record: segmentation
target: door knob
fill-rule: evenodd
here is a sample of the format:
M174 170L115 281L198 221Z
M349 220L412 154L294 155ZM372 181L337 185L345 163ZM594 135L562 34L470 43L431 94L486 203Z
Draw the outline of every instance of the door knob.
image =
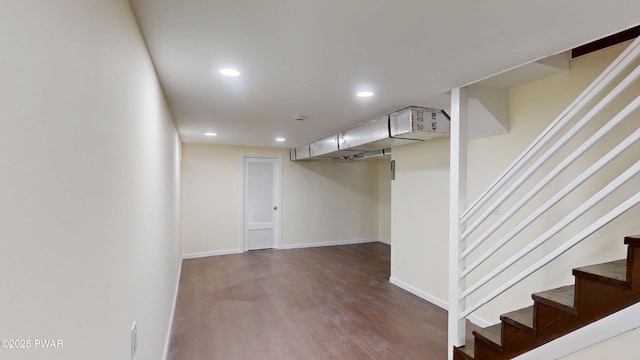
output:
M277 210L277 206L273 206L275 207L272 209Z

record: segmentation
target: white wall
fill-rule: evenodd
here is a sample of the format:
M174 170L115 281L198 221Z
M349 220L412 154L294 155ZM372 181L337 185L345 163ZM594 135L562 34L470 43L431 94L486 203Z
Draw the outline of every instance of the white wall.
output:
M242 250L242 155L282 157L282 247L307 246L317 244L378 239L378 171L377 162L335 163L330 160L307 162L290 162L288 156L288 150L232 146L185 144L183 148L182 179L182 227L183 253L188 255L238 251Z
M0 359L130 359L130 328L134 320L138 323L138 360L162 359L178 274L180 254L179 229L179 165L180 143L149 57L127 0L94 1L76 0L41 1L9 0L3 2L0 14L0 217L0 306L2 313L2 339L61 339L64 345L62 349L0 350Z
M448 282L444 272L448 267L448 201L449 141L444 139L394 149L392 157L396 162L396 180L392 182L392 277L436 299L447 301ZM507 135L469 141L469 191L471 200L475 199L505 168L623 49L619 46L578 59L571 63L571 71L510 89L511 132ZM622 242L623 236L639 232L636 220L640 211L637 207L630 212L607 226L600 232L569 252L535 275L477 312L478 317L497 323L500 313L531 304L530 293L572 282L571 268L624 257L626 249ZM621 169L636 161L639 149L637 144L628 154L609 166L602 175L588 182L560 204L546 217L533 224L532 228L508 247L512 252L522 247L559 220L564 212L590 196ZM598 145L576 164L560 176L564 183L572 179L593 160L595 154L602 154L606 147ZM603 141L610 146L617 143L638 126L638 113ZM577 229L593 221L595 214L591 213L579 221L570 232L561 233L551 245L564 241ZM631 195L640 186L639 179L634 179L613 197L619 201ZM589 128L596 129L615 112L609 110ZM634 92L614 105L617 110L639 92L640 88L635 88ZM553 184L546 187L543 193L547 198L550 191L559 189L560 185ZM613 203L608 201L597 206L599 212L609 209ZM497 260L489 263L483 268L485 272L498 264ZM560 161L569 152L563 151L553 164ZM500 211L505 212L514 201L509 201ZM550 171L547 166L534 180ZM479 276L471 274L468 282L473 282ZM524 266L520 266L507 273L512 275ZM500 253L498 260L506 259L506 255ZM532 186L529 182L523 188L527 190ZM474 294L471 301L479 297Z

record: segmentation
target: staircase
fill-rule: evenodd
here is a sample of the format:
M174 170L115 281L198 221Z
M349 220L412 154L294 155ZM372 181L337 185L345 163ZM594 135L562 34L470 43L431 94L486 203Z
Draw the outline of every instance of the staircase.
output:
M533 294L534 305L504 314L500 317L501 323L473 332L473 338L467 339L464 346L454 348L454 360L488 360L510 359L526 352L636 303L640 301L640 235L625 237L624 243L628 246L627 258L611 262L573 269L575 284Z

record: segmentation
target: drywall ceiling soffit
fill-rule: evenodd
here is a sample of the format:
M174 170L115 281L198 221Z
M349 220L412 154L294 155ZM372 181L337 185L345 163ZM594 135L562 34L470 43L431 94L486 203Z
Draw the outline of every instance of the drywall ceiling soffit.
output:
M342 2L281 0L277 1L238 0L131 0L180 135L184 142L245 145L289 148L327 136L406 106L446 108L438 104L440 98L453 88L472 83L515 66L572 48L637 25L640 2L636 0L530 1L511 1L491 0L472 2L460 0L436 1L407 0L397 1L357 0ZM223 66L235 66L243 73L237 79L222 78L216 71ZM355 92L366 88L375 92L375 96L367 99L356 98ZM295 115L306 115L306 121L293 121ZM204 132L217 132L216 138L206 138ZM286 137L286 142L276 144L275 137Z
M531 82L569 70L571 57L569 50L558 54L547 57L537 61L526 64L493 76L467 87L469 96L469 135L473 138L480 138L508 134L510 125L508 88Z
M508 90L505 88L494 87L485 85L475 84L467 87L469 100L468 106L469 116L468 132L470 137L475 139L507 134L509 131L509 103Z
M503 72L481 81L477 84L501 88L508 88L532 82L543 78L561 73L569 70L571 58L571 51L565 51L561 53L543 58L543 59L519 66L513 69Z

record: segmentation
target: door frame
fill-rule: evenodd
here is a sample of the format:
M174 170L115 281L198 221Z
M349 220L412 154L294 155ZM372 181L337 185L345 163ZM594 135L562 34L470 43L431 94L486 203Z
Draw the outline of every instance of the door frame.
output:
M275 155L243 155L241 160L242 176L242 201L241 205L242 233L242 251L244 252L248 251L248 238L246 222L247 194L248 181L247 172L247 159L257 159L274 160L274 200L275 204L273 205L279 208L275 211L274 220L274 241L273 248L278 250L281 246L282 200L282 157Z

